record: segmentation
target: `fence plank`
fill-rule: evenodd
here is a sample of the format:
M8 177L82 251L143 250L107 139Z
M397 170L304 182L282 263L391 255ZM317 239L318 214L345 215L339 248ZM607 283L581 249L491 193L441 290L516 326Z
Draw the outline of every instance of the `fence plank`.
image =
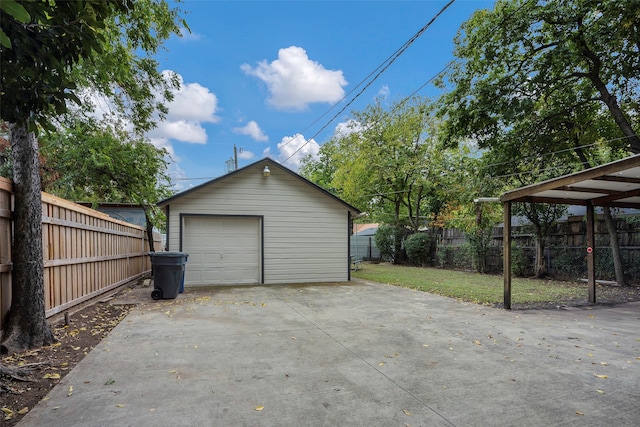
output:
M45 308L47 317L51 316L102 294L147 274L151 267L148 251L149 246L145 228L114 219L105 214L46 193L42 193L44 278L45 284ZM0 330L11 305L11 280L12 182L0 176ZM160 235L154 235L154 241L160 242Z
M12 210L12 185L11 181L0 177L0 329L3 328L5 316L10 307L11 295L11 267L12 269L11 244Z

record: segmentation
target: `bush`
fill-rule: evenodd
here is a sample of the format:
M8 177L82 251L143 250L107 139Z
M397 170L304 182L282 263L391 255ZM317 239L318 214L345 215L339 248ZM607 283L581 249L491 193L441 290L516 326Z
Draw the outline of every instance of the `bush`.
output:
M431 241L431 237L425 233L417 233L408 236L405 240L405 249L410 262L416 265L421 265L425 263L429 260Z
M511 259L512 271L516 276L521 277L525 277L530 267L531 260L527 256L524 249L516 244L515 242L511 242Z
M395 225L390 225L382 224L377 230L374 237L375 242L383 260L398 263L402 257L402 244L406 235L406 230L404 227Z

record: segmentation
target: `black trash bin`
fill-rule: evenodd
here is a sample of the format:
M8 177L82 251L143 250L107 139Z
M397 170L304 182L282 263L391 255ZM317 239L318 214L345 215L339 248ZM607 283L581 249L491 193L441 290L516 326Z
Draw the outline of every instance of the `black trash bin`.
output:
M154 300L165 299L175 299L180 291L182 292L184 284L184 275L188 254L180 252L150 252L151 260L153 268L154 286L151 296Z

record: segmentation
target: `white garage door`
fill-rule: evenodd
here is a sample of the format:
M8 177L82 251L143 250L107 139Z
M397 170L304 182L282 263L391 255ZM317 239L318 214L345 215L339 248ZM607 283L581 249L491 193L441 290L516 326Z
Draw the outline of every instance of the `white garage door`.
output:
M188 254L185 276L185 285L208 285L253 284L260 283L261 273L261 251L260 218L193 217L185 217L183 233L183 252Z

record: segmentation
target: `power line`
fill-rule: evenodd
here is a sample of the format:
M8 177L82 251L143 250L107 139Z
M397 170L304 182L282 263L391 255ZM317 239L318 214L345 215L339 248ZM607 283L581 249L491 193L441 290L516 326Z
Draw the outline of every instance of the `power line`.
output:
M497 166L507 165L516 162L523 162L535 158L542 158L555 155L573 151L579 149L587 148L610 143L623 140L631 138L628 136L623 136L621 137L613 138L604 140L600 140L595 142L578 146L568 148L551 152L547 152L536 155L536 154L531 155L519 158L516 158L502 162L500 162L482 166L480 169L486 169Z
M359 96L378 78L380 74L386 70L391 63L389 63L383 70L376 75L374 79L364 88L343 108L326 123L321 129L308 139L305 138L305 143L303 144L286 159L282 162L284 163L288 161L304 147L323 130L327 127ZM410 99L416 94L451 67L455 63L460 61L457 57L450 61L440 70L419 87L397 104L391 113L400 108ZM446 5L417 33L410 40L411 43L429 27L455 0L452 0ZM527 0L515 10L501 20L489 33L493 33L498 28L505 22L534 0ZM397 57L407 49L409 41L403 45L404 49L400 48L390 58L396 56L393 60L397 59ZM321 116L322 118L338 104L336 104ZM320 119L318 119L311 124L315 124ZM293 139L283 145L283 147L293 140ZM375 70L381 69L381 65ZM312 126L310 124L305 130ZM385 64L389 59L382 63ZM367 78L374 73L372 72Z
M445 11L455 2L455 0L451 0L423 27L398 49L373 72L366 77L369 78L376 70L380 70L360 91L323 126L314 134L308 139L305 138L305 142L286 159L282 162L285 163L289 160L325 129L341 114L367 89L379 78L381 74L385 72L393 63L400 56L407 50L409 46L427 30L440 16ZM326 112L322 117L334 108L336 104L331 109ZM287 142L287 144L292 141L291 140ZM319 119L313 122L316 123ZM359 86L363 83L361 82Z

